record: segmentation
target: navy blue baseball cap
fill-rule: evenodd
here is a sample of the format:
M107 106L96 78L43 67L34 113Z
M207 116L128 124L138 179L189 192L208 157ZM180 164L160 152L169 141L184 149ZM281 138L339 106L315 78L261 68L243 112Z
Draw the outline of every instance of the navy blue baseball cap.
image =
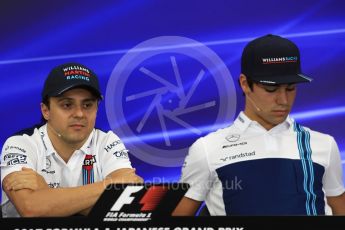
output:
M301 72L300 55L298 47L291 41L285 38L275 35L269 34L253 40L247 44L243 51L241 61L241 72L254 82L265 84L287 84L294 83L311 82L313 79L305 75Z
M100 99L104 98L103 97L100 90L99 83L98 79L96 75L92 70L85 66L81 64L77 63L67 63L55 67L51 71L45 81L44 86L42 92L42 99L49 97L53 97L58 96L64 93L64 92L73 88L85 88L89 90Z

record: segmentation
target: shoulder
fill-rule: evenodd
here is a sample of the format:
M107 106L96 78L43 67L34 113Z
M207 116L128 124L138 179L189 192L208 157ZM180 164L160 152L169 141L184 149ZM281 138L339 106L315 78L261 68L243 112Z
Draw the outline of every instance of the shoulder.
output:
M107 131L104 131L100 129L95 128L95 132L94 135L98 138L96 138L98 143L102 143L105 144L110 142L110 143L115 141L120 143L121 141L119 137L112 131L111 130Z
M111 152L118 151L120 148L121 150L125 149L124 145L121 139L112 131L111 130L106 132L102 130L98 129L95 129L94 138L94 139L96 143L95 144L100 150L104 150L106 153Z
M8 138L4 144L2 149L1 158L4 163L5 161L7 165L23 164L27 164L27 158L36 159L37 150L41 142L40 137L39 131L36 126L32 128L26 129L19 132Z
M337 144L333 136L330 135L325 133L313 130L310 128L303 126L302 126L304 130L308 132L309 134L310 144L311 142L312 147L320 149L327 152L331 151L333 149L338 149Z
M217 152L221 150L223 145L228 142L227 139L233 137L238 137L239 139L239 133L237 129L232 125L231 126L224 128L222 128L210 133L205 136L198 139L190 146L188 155L191 155L198 158L206 157L206 158L210 157L207 155L212 155Z
M35 130L37 133L37 130L43 126L45 124L37 124L33 126L28 128L25 128L21 130L14 133L13 136L22 136L26 135L29 136L33 136L35 134Z
M323 140L324 141L332 141L334 140L333 136L330 135L322 132L316 131L308 127L303 126L304 130L308 131L310 133L310 137L314 139L317 139L321 141Z
M34 145L37 143L37 139L40 137L39 130L40 126L37 125L32 127L21 130L15 133L7 139L4 145L4 149L2 150L6 151L8 149L19 149L22 147ZM25 148L21 150L25 150Z
M115 170L122 168L130 168L132 167L129 160L128 151L121 140L114 132L110 131L105 132L99 129L95 129L94 134L93 140L96 140L94 144L93 143L95 152L99 156L100 162L102 162L103 171L104 175L107 175Z
M221 128L208 134L207 135L196 140L193 145L203 143L207 145L208 144L216 144L222 142L227 138L233 135L239 135L239 132L234 125L235 124L233 124L229 126L224 128Z

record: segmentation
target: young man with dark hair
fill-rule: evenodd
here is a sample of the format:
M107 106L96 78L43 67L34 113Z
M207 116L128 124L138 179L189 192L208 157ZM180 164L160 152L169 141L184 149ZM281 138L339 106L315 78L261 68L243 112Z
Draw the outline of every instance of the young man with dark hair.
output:
M245 96L245 110L239 114L237 118L231 126L217 131L197 140L191 147L182 170L181 182L189 183L191 187L172 215L194 215L203 200L211 215L324 215L337 214L345 215L345 198L340 155L337 145L333 137L304 127L289 117L296 96L297 84L312 80L301 73L299 50L295 44L289 40L276 35L268 35L258 38L247 44L242 54L239 82Z

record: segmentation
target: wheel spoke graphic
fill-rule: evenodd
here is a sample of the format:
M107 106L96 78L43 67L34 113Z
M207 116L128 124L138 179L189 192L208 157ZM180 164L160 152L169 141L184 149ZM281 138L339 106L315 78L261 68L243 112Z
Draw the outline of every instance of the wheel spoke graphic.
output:
M163 115L161 114L163 114L163 110L161 106L162 105L158 105L157 107L158 115L160 123L162 129L163 135L165 142L165 143L167 146L171 146L171 143L169 137L167 133L167 130Z
M142 72L148 76L161 83L164 85L170 90L175 91L173 90L178 90L178 87L177 87L171 83L167 81L158 75L143 67L141 67L140 70Z
M168 113L164 113L165 116L177 123L191 131L198 135L200 135L202 132L196 128L190 125L186 122L176 117L171 115Z
M152 101L142 119L136 129L140 133L145 125L148 118L152 112L155 107L158 114L159 121L162 131L164 139L166 146L171 146L170 138L169 138L166 125L164 120L164 116L166 116L173 121L182 126L186 128L195 134L200 135L201 131L179 118L176 117L176 116L200 110L215 106L216 102L214 101L209 102L199 105L188 108L186 106L192 96L200 83L202 79L205 74L205 72L202 68L199 73L185 97L184 93L183 86L181 78L175 56L170 56L170 60L173 67L174 75L176 79L178 86L176 86L161 77L145 67L141 67L139 70L147 76L161 83L166 86L160 88L142 92L137 94L131 95L126 97L126 101L130 101L144 97L154 95L156 95ZM180 100L179 106L175 110L175 112L168 111L163 108L159 100L163 93L169 90L175 92L176 92Z
M182 82L181 79L180 73L178 67L178 65L177 65L175 56L171 56L170 59L173 67L174 75L176 79L178 86L179 89L181 89L177 91L179 92L177 92L180 97L181 98L185 97L185 95Z
M149 107L144 116L140 122L136 130L140 133L142 129L146 122L146 121L154 108L155 108L155 106L158 102L160 95L159 97L158 93L152 101Z
M181 166L191 144L202 135L232 121L236 111L236 92L231 75L226 65L215 52L203 44L192 39L176 36L162 36L143 41L128 51L116 64L108 81L105 100L108 122L113 131L126 140L125 144L132 154L144 161L154 165L169 167L177 167Z
M132 95L126 97L126 102L138 99L144 97L150 96L156 94L161 94L165 92L166 92L166 87L162 87L160 88L156 88L158 89L151 90L144 92Z
M187 95L186 97L182 99L181 103L181 107L185 108L186 105L190 99L193 94L194 94L195 90L199 84L201 80L204 75L204 70L200 70L200 71L190 90L189 90Z
M216 105L216 102L214 101L210 101L212 102L209 102L199 105L191 107L184 109L178 109L170 113L173 115L176 116L188 113L193 112L207 108L212 107Z

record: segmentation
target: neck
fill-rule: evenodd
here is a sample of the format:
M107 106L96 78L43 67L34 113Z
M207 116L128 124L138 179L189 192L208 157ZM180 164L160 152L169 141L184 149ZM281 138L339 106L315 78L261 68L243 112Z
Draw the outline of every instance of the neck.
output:
M247 105L243 113L250 119L250 120L258 122L260 125L268 131L269 130L276 126L277 125L268 122L264 119L258 114L253 112L253 110L247 108Z
M84 143L71 143L66 141L63 136L58 136L58 134L54 132L50 129L48 127L47 131L49 138L54 148L60 157L67 163L70 158L75 151L81 148Z

